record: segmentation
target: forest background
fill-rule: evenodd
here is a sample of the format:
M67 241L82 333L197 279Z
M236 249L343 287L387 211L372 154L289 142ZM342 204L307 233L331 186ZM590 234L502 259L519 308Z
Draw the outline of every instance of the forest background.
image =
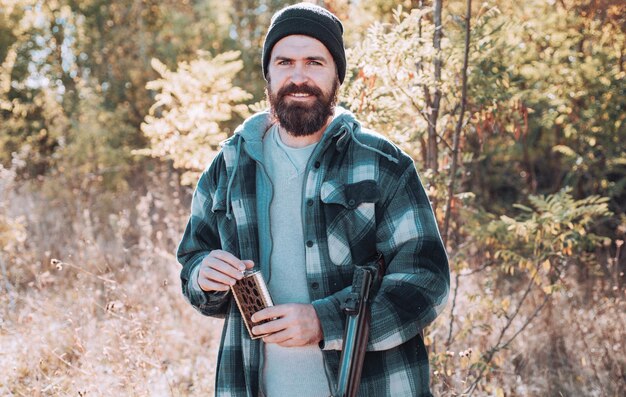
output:
M450 256L453 286L446 311L425 332L431 359L432 389L436 396L626 396L625 302L623 241L626 233L626 71L626 7L621 0L434 1L319 0L344 21L349 68L340 101L366 125L390 137L411 154L432 201ZM0 0L0 396L211 396L222 321L200 316L182 298L174 252L185 224L196 176L209 164L219 145L250 112L265 107L260 61L262 41L272 13L289 2L234 0Z

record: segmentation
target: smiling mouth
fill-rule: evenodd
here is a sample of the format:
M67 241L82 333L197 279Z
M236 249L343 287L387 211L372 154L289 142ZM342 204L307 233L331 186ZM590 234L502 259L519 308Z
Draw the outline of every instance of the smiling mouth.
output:
M306 98L313 97L313 95L305 93L291 93L293 94L288 94L289 97L296 98Z

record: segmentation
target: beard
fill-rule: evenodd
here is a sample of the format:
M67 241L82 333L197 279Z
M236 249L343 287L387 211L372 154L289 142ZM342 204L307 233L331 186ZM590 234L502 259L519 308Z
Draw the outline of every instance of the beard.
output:
M329 93L325 93L318 87L305 84L301 85L296 85L291 83L279 89L277 93L273 92L270 87L269 78L266 90L271 107L272 116L290 135L298 137L311 135L320 130L326 123L329 117L333 115L337 98L339 83L338 79L335 80ZM303 93L311 95L315 97L313 103L305 103L294 101L288 104L287 96L294 93Z

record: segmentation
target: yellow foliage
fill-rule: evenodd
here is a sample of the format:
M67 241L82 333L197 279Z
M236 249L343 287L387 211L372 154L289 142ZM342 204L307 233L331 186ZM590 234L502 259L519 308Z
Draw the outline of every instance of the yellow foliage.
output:
M229 132L223 126L223 122L230 120L234 115L247 116L247 107L241 103L253 97L241 88L233 86L232 81L236 74L244 67L239 57L239 52L229 51L213 57L208 52L199 52L196 60L179 62L177 71L172 71L157 59L153 59L151 65L162 77L147 83L147 88L156 91L155 101L141 126L142 131L150 139L150 147L133 153L173 160L174 167L183 170L183 183L190 184L195 182L199 173L210 164L218 149L219 142L227 138Z

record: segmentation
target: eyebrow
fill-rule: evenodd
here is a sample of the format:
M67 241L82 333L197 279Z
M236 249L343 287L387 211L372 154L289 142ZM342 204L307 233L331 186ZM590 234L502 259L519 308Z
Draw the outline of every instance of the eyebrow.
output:
M311 56L304 58L308 61L316 61L327 62L326 58L322 56ZM293 58L281 56L276 56L273 61L289 61L293 60Z

